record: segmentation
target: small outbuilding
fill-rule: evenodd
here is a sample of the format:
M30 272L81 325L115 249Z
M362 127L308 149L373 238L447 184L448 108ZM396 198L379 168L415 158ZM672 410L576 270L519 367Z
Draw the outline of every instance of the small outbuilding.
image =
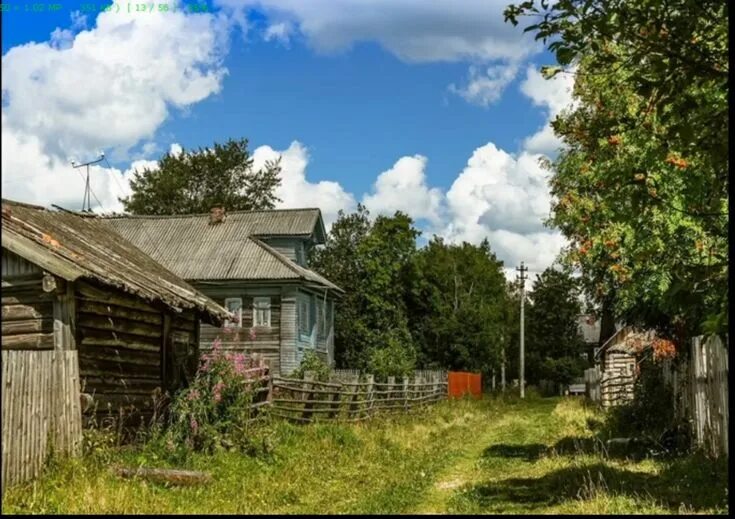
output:
M599 361L600 379L600 399L603 407L608 407L625 404L634 398L634 385L638 374L637 369L638 355L651 346L656 337L655 333L651 330L639 330L631 326L623 326L601 346L595 355L595 360Z
M226 309L209 299L96 219L67 211L52 211L41 207L2 200L2 484L33 478L44 462L49 440L56 451L76 452L81 437L82 407L89 408L87 418L96 417L98 423L123 415L135 417L137 424L153 413L152 396L159 392L171 392L185 385L197 368L200 321L218 327L230 315Z

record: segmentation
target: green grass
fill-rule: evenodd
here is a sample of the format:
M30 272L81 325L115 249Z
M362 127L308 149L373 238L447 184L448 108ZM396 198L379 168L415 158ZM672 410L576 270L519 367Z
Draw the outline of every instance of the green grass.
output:
M189 488L172 488L139 480L122 480L109 473L110 464L171 466L149 450L124 449L53 464L40 480L8 489L3 498L3 513L455 513L673 513L682 512L727 513L727 465L693 457L669 461L609 459L585 449L569 449L568 445L585 445L578 440L591 437L586 421L595 413L583 407L580 400L553 398L543 399L531 394L524 402L514 398L486 398L480 401L446 401L423 411L377 419L361 425L325 424L298 426L276 421L268 426L272 455L256 458L233 452L190 456L179 467L211 472L215 479L209 485Z

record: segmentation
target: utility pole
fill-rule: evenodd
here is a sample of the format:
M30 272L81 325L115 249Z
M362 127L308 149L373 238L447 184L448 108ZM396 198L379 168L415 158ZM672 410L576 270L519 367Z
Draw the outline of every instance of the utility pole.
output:
M90 180L89 173L90 175L89 167L90 165L98 163L105 159L103 151L97 160L81 164L76 164L74 160L71 161L72 167L75 169L86 166L86 172L85 189L83 199L82 207L81 212L91 212L91 195Z
M525 394L524 387L525 383L524 376L524 303L525 295L524 293L527 268L522 261L520 268L516 267L516 269L519 273L519 278L521 290L520 293L521 296L520 307L520 372L519 377L520 397L525 399Z
M504 337L503 340L503 346L501 352L502 359L501 360L501 391L504 392L506 387L505 364L506 360L505 355L505 348Z

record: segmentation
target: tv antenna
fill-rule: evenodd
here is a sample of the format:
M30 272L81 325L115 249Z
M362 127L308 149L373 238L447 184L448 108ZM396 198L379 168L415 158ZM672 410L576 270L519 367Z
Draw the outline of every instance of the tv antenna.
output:
M97 160L87 162L82 164L78 164L73 160L71 160L71 164L74 169L86 166L86 172L85 189L83 199L82 207L81 212L91 212L91 202L90 173L89 166L100 162L105 159L104 152L101 152Z

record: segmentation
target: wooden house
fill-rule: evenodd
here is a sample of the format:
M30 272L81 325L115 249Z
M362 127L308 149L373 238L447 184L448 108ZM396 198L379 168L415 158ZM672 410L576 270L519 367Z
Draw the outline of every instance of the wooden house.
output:
M235 318L226 322L219 328L207 325L201 327L201 349L209 348L216 337L222 338L222 348L260 354L274 373L287 374L298 367L306 352L312 350L328 363L333 364L333 346L335 302L343 293L342 289L307 267L310 250L327 239L320 209L298 209L226 212L221 208L213 208L210 214L165 216L120 216L104 218L104 223L170 270L235 314Z
M198 361L199 322L219 325L230 313L160 265L132 244L113 233L96 218L2 200L2 329L3 481L18 481L33 477L46 453L46 438L51 437L57 449L74 452L78 445L81 423L80 391L85 406L97 411L96 417L117 416L121 409L136 416L151 414L151 394L181 387L192 376Z
M600 399L603 407L609 407L623 404L633 399L634 393L634 385L638 374L637 365L639 355L650 348L656 336L652 330L641 331L631 326L623 326L600 347L595 356L596 360L599 361L600 385Z

